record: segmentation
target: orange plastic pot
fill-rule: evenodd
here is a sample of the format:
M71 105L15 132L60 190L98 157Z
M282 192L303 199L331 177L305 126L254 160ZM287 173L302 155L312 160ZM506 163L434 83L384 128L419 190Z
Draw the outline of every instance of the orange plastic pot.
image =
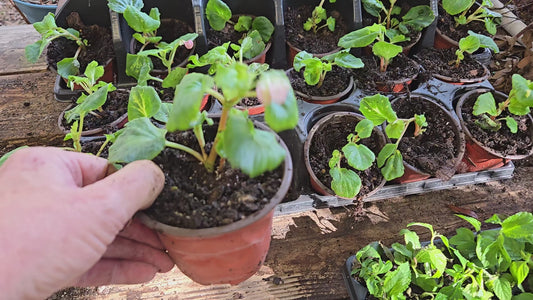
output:
M488 89L476 89L466 93L460 97L455 109L466 138L466 152L462 162L464 172L474 172L489 169L498 168L513 160L517 160L525 158L533 154L533 146L528 153L521 155L505 155L498 151L484 145L479 141L473 137L471 132L465 124L462 115L462 107L466 101L475 98L479 95L486 92L492 92L496 99L507 99L507 95L500 92L492 91ZM531 139L533 139L533 119L530 114L528 117L530 121L528 130Z
M431 177L431 175L422 171L415 167L409 164L404 161L403 166L404 164L404 174L399 178L392 180L395 182L400 184L405 183L415 182L427 179Z
M289 65L292 66L294 61L295 56L300 52L303 50L301 49L300 49L295 46L291 43L287 41L286 42L289 48ZM320 58L324 56L332 54L341 50L343 48L338 47L332 51L325 53L310 53L315 57Z
M200 229L189 229L170 226L151 219L145 214L141 213L137 216L146 226L155 230L170 256L182 272L196 282L204 285L215 284L237 284L249 278L259 270L265 259L270 245L273 211L276 205L281 202L290 187L293 170L291 156L285 144L278 138L287 153L284 163L284 171L282 181L278 191L265 207L241 220L224 226ZM266 126L259 123L254 123L258 127L265 130Z
M321 119L313 126L309 132L304 144L304 156L305 166L310 178L311 187L320 194L326 196L336 196L340 198L344 198L338 196L328 187L320 181L313 171L310 162L310 149L313 142L313 138L317 132L320 132L325 126L333 123L336 124L345 124L347 119L355 119L359 121L365 118L361 115L353 112L334 112L327 115ZM373 134L378 136L380 147L382 147L387 143L384 134L379 129L375 128L373 130ZM383 178L379 185L373 190L362 196L367 197L376 193L387 181ZM359 195L352 199L360 198L361 196ZM326 160L330 158L322 158Z
M376 81L375 84L378 91L389 93L402 93L407 92L409 86L418 75L418 72L408 77L403 78L399 80L392 80L384 82ZM409 62L418 69L421 67L414 61L409 59Z

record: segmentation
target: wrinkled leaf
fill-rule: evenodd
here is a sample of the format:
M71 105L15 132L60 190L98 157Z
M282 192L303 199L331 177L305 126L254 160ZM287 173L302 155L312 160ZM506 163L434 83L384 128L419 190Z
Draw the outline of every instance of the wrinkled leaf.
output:
M145 117L150 118L154 116L160 109L161 101L158 94L154 88L150 86L136 86L131 89L129 97L128 108L128 120L130 121L138 118Z
M362 171L367 169L371 167L375 159L374 153L365 145L352 143L349 143L343 147L342 150L347 160L349 165L354 168Z
M359 193L361 186L361 179L354 171L343 168L332 168L329 172L332 177L331 187L335 194L341 197L348 198L353 198Z
M389 100L387 97L380 94L376 94L376 95L364 97L360 103L360 110L365 117L373 122L377 126L381 125L382 123L386 121L390 123L394 122L397 118L396 114L392 108Z
M206 16L209 22L209 24L213 29L218 31L222 30L225 26L227 21L231 19L232 13L230 9L223 1L219 0L208 0L206 7Z

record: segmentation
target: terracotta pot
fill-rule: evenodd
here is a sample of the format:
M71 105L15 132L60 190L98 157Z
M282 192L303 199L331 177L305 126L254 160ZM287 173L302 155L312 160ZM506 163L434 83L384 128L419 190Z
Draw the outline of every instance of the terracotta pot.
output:
M380 91L388 93L402 93L407 92L409 86L418 75L418 73L416 73L409 77L408 77L398 80L393 80L385 82L381 82L377 81L375 82L377 91ZM420 67L415 61L409 60L412 65L419 69Z
M459 47L458 42L443 34L437 27L436 29L434 41L434 45L433 47L437 49L456 49Z
M335 103L339 101L351 92L354 86L354 81L351 76L347 87L342 91L334 95L328 96L315 96L306 94L297 90L294 90L296 95L305 101L311 103L324 105L325 104L330 104ZM290 73L294 70L291 68L285 72L290 79Z
M297 54L303 50L301 49L300 49L295 46L288 41L286 41L287 44L289 48L289 65L292 66L293 64L294 59ZM315 57L320 58L334 53L339 51L343 49L340 47L337 48L327 53L310 53Z
M247 279L259 270L265 259L270 245L272 220L275 206L282 201L290 186L292 177L292 162L290 154L286 146L281 139L278 139L286 150L287 154L284 163L284 173L280 188L276 194L264 208L241 220L224 226L200 229L189 229L170 226L151 219L145 214L141 213L137 216L145 225L155 230L170 256L182 272L196 282L204 285L215 284L237 284ZM257 127L263 129L268 127L259 123L254 123Z
M482 82L486 80L490 77L490 72L486 66L478 62L478 64L482 67L484 71L483 74L477 77L473 78L465 78L457 80L448 76L443 75L439 74L432 74L433 77L440 80L454 85L458 85L473 84Z
M505 155L498 151L484 145L479 141L473 137L471 132L465 124L462 115L462 107L465 102L474 97L477 98L477 95L487 92L492 92L496 99L506 99L508 96L500 92L492 91L488 89L476 89L466 93L460 97L455 109L466 138L466 152L462 162L465 172L473 172L500 167L512 160L517 160L525 158L533 154L533 146L526 154L520 155ZM533 119L530 114L528 116L530 123L528 128L530 137L533 141Z
M310 177L310 183L312 188L321 195L327 196L337 196L334 192L320 181L312 170L310 162L310 150L314 135L319 131L320 131L327 125L332 123L343 124L345 123L347 118L355 119L359 121L365 118L358 113L348 112L334 112L327 115L318 121L311 129L304 143L304 156L305 166ZM375 189L364 195L358 195L352 199L359 199L362 197L367 197L376 193L387 181L383 178L379 185ZM374 127L373 132L373 136L377 135L380 143L380 147L383 147L386 143L384 134L378 129ZM325 157L321 159L330 159ZM343 198L338 196L336 197Z

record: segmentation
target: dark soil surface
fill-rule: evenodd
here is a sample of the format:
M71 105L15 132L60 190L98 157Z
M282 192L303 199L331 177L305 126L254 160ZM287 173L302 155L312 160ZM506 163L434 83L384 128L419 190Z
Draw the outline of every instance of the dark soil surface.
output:
M439 15L437 25L438 29L445 35L449 37L453 40L458 42L462 38L468 36L468 30L471 30L477 33L482 34L488 36L492 36L486 31L485 24L481 21L474 21L467 24L456 27L455 24L454 16L450 16L439 4L438 13ZM468 11L470 12L476 9L476 4Z
M300 49L308 52L317 54L330 52L338 48L337 43L340 38L347 33L347 27L341 15L338 11L327 11L328 17L333 16L336 20L335 30L332 32L326 27L322 28L316 34L311 30L306 32L303 28L303 25L312 14L314 7L315 6L306 5L298 7L287 7L287 9L284 13L286 39L294 46Z
M153 86L156 90L157 91L162 102L172 102L174 97L175 91L175 89L171 88L163 88L161 82L153 80L149 80L147 85Z
M83 153L90 153L96 155L104 143L105 142L105 138L99 138L95 139L95 138L90 137L88 138L84 138L81 140L82 150ZM104 148L99 156L103 158L108 158L108 151L111 144L109 142Z
M505 5L513 12L527 25L533 22L533 0L511 0L509 4Z
M167 148L154 160L163 170L165 174L165 186L162 192L146 213L156 220L169 225L184 228L208 228L226 225L240 220L264 207L276 193L281 183L283 172L282 167L254 178L250 178L239 170L231 169L227 161L223 170L210 173L192 156L184 152ZM190 130L184 133L167 136L168 140L181 143L200 151L195 138ZM206 134L206 140L213 140L216 131L216 127L210 127Z
M260 100L256 97L249 97L247 98L243 98L238 104L238 106L245 107L251 107L255 106L260 105L262 104Z
M297 73L293 68L288 75L293 89L307 95L314 96L333 96L338 94L345 90L348 86L352 75L350 70L344 69L334 65L331 72L330 70L326 75L323 83L321 87L317 89L317 85L309 86L305 81L303 73L304 73L304 67Z
M501 129L496 132L485 130L475 124L476 117L472 115L473 106L477 97L473 96L468 99L464 102L461 112L463 120L466 126L474 138L487 147L499 152L504 156L511 155L522 155L529 154L533 145L533 142L531 138L531 130L532 122L530 117L526 116L511 116L516 120L519 125L517 134L511 133L507 126L503 123ZM505 110L500 117L504 118L511 115ZM495 97L497 102L502 102L506 100L502 97Z
M341 121L333 122L323 126L322 130L316 132L310 145L309 152L310 164L313 172L317 177L325 186L330 187L332 179L329 173L329 160L332 154L335 149L340 150L346 143L347 136L352 132L359 121L354 117L349 117ZM355 170L348 165L344 158L341 163L342 167L350 169L357 173L361 177L362 184L360 192L358 196L362 197L372 191L380 185L383 179L380 171L375 161L370 168L364 171ZM374 153L378 153L381 149L380 140L375 129L371 137L362 140L361 143L370 148Z
M416 64L412 64L412 60L408 58L405 55L401 54L393 59L391 63L388 66L386 72L380 72L379 69L380 64L379 59L374 56L368 57L361 57L365 66L361 69L351 69L354 79L356 87L368 91L376 91L376 82L381 82L396 81L417 76L419 69Z
M428 73L433 74L437 74L447 76L458 82L461 79L470 79L482 77L485 71L481 64L467 54L465 54L465 58L459 65L459 67L455 67L455 61L456 59L455 50L451 49L442 49L424 48L416 55L414 59L419 62Z
M80 62L80 71L82 74L87 65L93 60L97 61L99 65L104 65L111 59L115 57L111 33L109 29L95 25L85 26L77 13L73 12L67 18L67 22L68 26L79 31L81 38L88 40L88 45L85 51L81 51L78 57L78 61ZM65 58L74 56L78 48L77 44L73 41L64 38L60 38L51 42L47 49L47 62L52 68L57 69L57 62L58 62Z
M84 119L84 126L83 130L89 130L104 127L104 132L109 133L116 131L119 128L114 128L108 125L113 122L119 118L127 112L127 108L129 96L129 90L124 90L120 89L109 93L106 103L102 106L103 110L102 112L97 112L100 117L97 117L89 113ZM68 124L64 118L62 124L66 129L70 128L71 124Z
M455 168L459 151L457 143L459 138L453 129L453 124L450 116L446 114L432 103L416 97L409 98L400 98L391 104L396 113L399 118L412 118L414 114L425 115L428 125L426 131L417 137L413 137L414 129L414 123L410 125L406 133L399 144L399 149L403 156L404 161L424 172L441 179L448 180L455 172Z
M160 27L157 32L157 36L161 36L163 41L168 43L172 42L183 35L193 32L192 28L186 23L180 20L174 19L162 19ZM181 46L177 49L172 66L176 66L187 60L192 53L194 51L183 46ZM155 57L150 56L155 70L164 70L166 73L166 67L162 64L161 60ZM134 52L136 53L141 49L142 45L133 39L134 43ZM154 44L150 44L145 47L146 50L155 48Z

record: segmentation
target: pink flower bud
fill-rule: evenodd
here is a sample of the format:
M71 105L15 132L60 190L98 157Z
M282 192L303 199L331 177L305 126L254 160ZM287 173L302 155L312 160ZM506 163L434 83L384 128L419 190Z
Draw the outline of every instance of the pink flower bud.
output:
M193 40L188 40L184 42L185 47L188 49L192 49L194 45L194 44Z
M272 103L280 104L284 104L289 95L292 88L288 79L283 71L277 70L272 70L262 74L262 75L256 86L256 93L259 100L266 105L270 105Z

